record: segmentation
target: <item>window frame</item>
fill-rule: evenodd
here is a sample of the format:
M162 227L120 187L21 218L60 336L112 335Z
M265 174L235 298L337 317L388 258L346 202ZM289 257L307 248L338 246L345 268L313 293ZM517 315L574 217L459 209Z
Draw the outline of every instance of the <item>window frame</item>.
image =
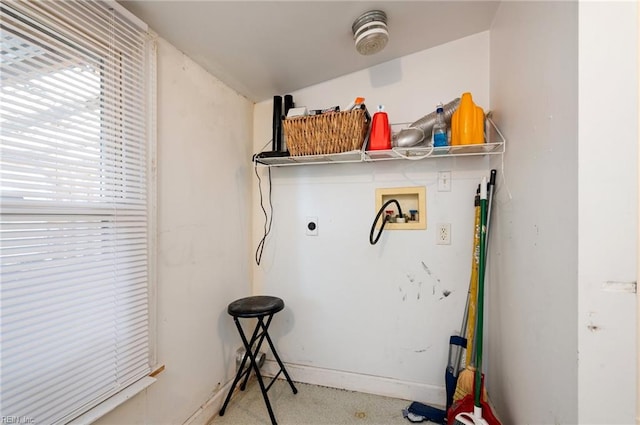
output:
M147 191L146 195L147 245L147 307L148 327L147 331L148 343L148 364L153 376L158 367L157 354L157 276L156 272L157 238L157 130L156 121L157 99L156 90L157 36L151 32L145 24L113 0L98 0L98 2L107 4L121 15L147 33L145 51L146 59L145 64L144 79L146 95L145 102L148 106L146 110L146 187ZM96 420L153 383L156 379L150 376L145 376L105 399L86 411L78 412L76 417L69 422L74 424L85 423L90 423ZM24 209L24 206L16 208L16 210Z

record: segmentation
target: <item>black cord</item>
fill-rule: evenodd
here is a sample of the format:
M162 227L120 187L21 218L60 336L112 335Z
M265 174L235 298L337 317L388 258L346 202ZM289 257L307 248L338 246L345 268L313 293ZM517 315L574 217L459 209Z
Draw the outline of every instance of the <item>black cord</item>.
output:
M384 212L386 207L391 203L395 203L398 209L398 213L399 217L403 217L402 211L400 205L398 201L394 199L390 199L390 200L384 203L379 210L372 224L371 230L370 232L369 241L371 245L375 245L378 241L386 224L388 221L388 215L384 218L380 229L374 241L373 236L375 227L380 217Z
M271 167L268 167L269 196L269 205L271 214L269 216L264 206L260 175L257 170L257 162L254 162L254 171L257 178L260 197L260 205L265 218L263 236L258 244L255 255L256 264L259 266L261 262L262 255L267 236L268 236L271 230L273 218L272 191L271 171Z

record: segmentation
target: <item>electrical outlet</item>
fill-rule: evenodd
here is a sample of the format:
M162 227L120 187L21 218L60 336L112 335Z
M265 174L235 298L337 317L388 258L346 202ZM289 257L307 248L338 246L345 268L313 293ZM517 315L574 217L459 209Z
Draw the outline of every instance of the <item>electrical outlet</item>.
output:
M441 223L436 226L437 232L437 244L442 245L451 245L451 227L450 223Z
M306 235L309 236L317 236L318 234L318 218L316 217L307 217L306 220Z
M438 191L451 191L451 172L449 171L441 171L443 172L438 172Z

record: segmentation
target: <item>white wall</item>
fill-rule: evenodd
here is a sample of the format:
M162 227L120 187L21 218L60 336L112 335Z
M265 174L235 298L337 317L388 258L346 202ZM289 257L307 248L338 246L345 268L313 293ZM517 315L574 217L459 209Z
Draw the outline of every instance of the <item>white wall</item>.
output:
M578 83L578 4L574 2L502 2L491 29L491 102L508 143L504 161L506 180L498 185L491 237L490 280L489 300L491 304L489 377L486 385L504 423L556 424L578 422L577 412L578 218Z
M155 384L101 420L100 424L181 424L205 405L198 420L205 421L217 411L225 391L220 388L232 377L236 348L242 344L225 309L231 300L250 294L250 267L248 261L250 250L251 171L250 164L253 104L222 84L165 41L160 40L158 54L158 266L157 344L158 361L166 366Z
M638 90L638 2L580 2L579 86L580 107L579 186L579 313L578 317L579 355L579 424L634 424L635 413L637 356L635 332L636 326L636 293L624 289L637 280L638 249L636 243L638 212L637 208Z
M287 305L286 310L274 319L273 334L281 356L290 366L293 379L444 405L444 371L446 367L449 335L459 330L468 288L471 262L474 194L481 177L489 174L487 157L417 161L303 166L272 169L274 215L272 232L267 241L262 264L254 270L254 292L281 296ZM488 109L489 85L489 33L485 32L292 93L296 104L314 109L346 104L357 96L365 97L370 111L375 111L376 104L384 104L391 122L412 122L433 111L438 101L447 102L469 90L478 105ZM375 188L427 186L427 230L386 231L376 246L368 244L369 230L375 214ZM272 102L256 104L254 123L254 150L259 151L271 137ZM452 245L435 245L435 223L451 222ZM452 192L437 192L436 186L437 171L452 170ZM316 237L305 236L306 216L318 216L320 234ZM263 213L257 206L254 210L254 247L262 235ZM259 168L261 175L266 178L266 168ZM452 291L446 298L443 291Z
M491 30L491 100L509 142L505 162L508 186L501 186L494 243L500 255L492 263L495 285L490 297L493 304L491 375L489 386L506 423L539 423L626 424L634 422L636 384L635 295L630 288L636 279L637 189L637 5L632 2L528 3L502 2Z

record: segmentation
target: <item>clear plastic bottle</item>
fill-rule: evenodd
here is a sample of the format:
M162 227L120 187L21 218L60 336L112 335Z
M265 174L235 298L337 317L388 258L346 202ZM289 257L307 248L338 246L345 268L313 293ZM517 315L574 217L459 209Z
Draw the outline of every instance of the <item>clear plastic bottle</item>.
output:
M432 134L432 142L434 147L441 147L448 146L447 126L444 115L443 104L439 103L436 110L436 121L433 127Z

